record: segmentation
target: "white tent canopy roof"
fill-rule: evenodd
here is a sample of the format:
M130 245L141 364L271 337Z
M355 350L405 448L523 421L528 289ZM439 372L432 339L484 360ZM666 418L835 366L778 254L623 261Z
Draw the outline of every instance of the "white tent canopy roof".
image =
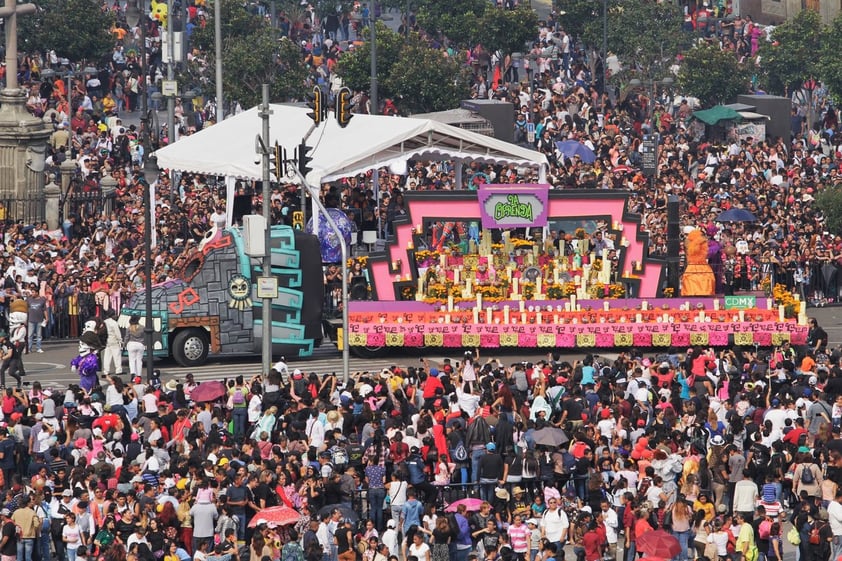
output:
M312 159L308 182L318 184L387 165L393 173L406 174L406 160L416 159L473 161L547 167L545 154L432 120L368 115L354 115L347 128L341 128L332 116L310 135L307 142ZM244 179L259 180L263 177L260 157L256 150L256 138L263 131L259 108L255 107L155 152L160 168ZM287 158L292 158L295 149L313 125L306 108L287 105L271 104L270 139L287 149Z

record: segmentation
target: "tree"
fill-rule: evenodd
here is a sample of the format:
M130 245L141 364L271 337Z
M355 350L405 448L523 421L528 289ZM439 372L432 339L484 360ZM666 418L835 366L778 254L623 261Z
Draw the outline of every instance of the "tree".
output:
M559 18L562 29L572 36L574 40L583 40L585 34L586 28L597 22L602 26L602 11L604 6L602 1L598 0L556 0L554 3L556 8L564 12ZM612 7L616 0L608 0L608 6ZM600 42L596 44L601 46L601 30L600 33Z
M820 191L816 196L815 203L816 207L822 211L825 217L825 229L833 234L842 234L842 186L836 184L827 187Z
M651 0L640 0L636 2L619 2L610 0L608 14L608 29L607 44L608 50L616 54L625 66L644 78L653 79L663 78L683 42L689 40L689 36L682 31L683 17L679 8L674 3ZM587 45L601 45L603 30L603 18L598 16L585 24L584 40Z
M481 33L480 21L487 9L494 9L487 0L428 0L418 9L417 20L420 26L429 33L442 36L462 47L469 46L480 37Z
M828 88L831 95L837 103L842 102L842 60L840 60L839 53L842 52L842 15L839 15L832 23L830 28L824 38L824 45L820 61L820 71L819 76L821 80Z
M440 111L457 107L460 101L469 97L470 91L468 76L468 70L465 65L440 50L430 48L419 41L414 41L402 49L400 55L389 76L383 80L384 88L390 92L399 111L406 114Z
M248 107L259 104L262 100L262 83L270 84L270 100L275 101L291 101L303 98L308 73L299 46L287 39L278 40L276 31L270 28L264 19L250 14L237 0L222 0L221 8L222 22L222 44L223 90L227 99L237 100L244 106ZM192 45L203 50L205 58L203 62L193 62L179 79L182 89L199 85L212 91L215 87L215 62L212 12L205 29L195 31L191 39Z
M370 43L367 43L360 48L345 52L340 56L336 70L337 74L342 77L343 83L353 90L360 91L369 89L371 72ZM377 57L377 73L380 78L390 75L394 64L398 61L399 55L406 42L406 38L389 29L384 23L377 21L377 35L376 39ZM370 31L366 27L363 31L363 36L367 40Z
M442 50L431 48L416 32L404 37L389 29L384 24L377 22L377 54L380 98L392 98L401 113L414 113L453 108L469 94L469 89L465 65L446 55ZM362 48L342 53L335 71L352 90L367 91L370 86L370 48L367 44Z
M38 0L39 10L34 14L18 18L18 33L19 49L24 52L47 52L53 48L60 57L66 57L74 62L86 62L97 63L104 60L110 55L114 40L109 30L114 26L114 14L102 10L102 3L98 0Z
M504 53L511 53L526 50L527 42L532 40L535 36L535 31L538 25L537 13L532 9L524 6L513 10L506 10L494 8L486 9L479 26L481 36L476 38L476 42L480 42L491 52L499 50Z
M685 53L678 76L678 83L684 93L699 98L703 106L708 107L735 99L737 95L748 92L749 80L749 75L746 68L740 63L732 52L723 50L716 45L702 43Z
M775 28L771 42L761 40L759 52L760 65L769 93L785 95L798 88L805 79L814 76L819 77L822 72L822 53L826 52L825 46L829 40L827 31L823 26L819 14L812 10L802 10L792 19ZM838 51L834 54L838 56Z

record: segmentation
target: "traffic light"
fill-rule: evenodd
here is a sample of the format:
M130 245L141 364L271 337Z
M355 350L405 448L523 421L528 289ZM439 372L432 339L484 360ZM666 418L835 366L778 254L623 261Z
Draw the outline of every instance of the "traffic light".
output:
M276 181L280 182L286 175L286 150L276 141L274 148L274 164Z
M336 108L335 113L338 124L343 128L348 125L353 115L351 111L353 107L351 90L347 87L342 87L339 92L336 98Z
M325 102L325 96L323 91L318 86L314 86L312 94L308 95L309 99L307 106L312 110L308 115L317 127L327 116L327 108Z
M297 151L298 168L302 176L306 178L307 174L313 169L307 165L312 161L312 157L306 154L312 149L303 142L299 144Z

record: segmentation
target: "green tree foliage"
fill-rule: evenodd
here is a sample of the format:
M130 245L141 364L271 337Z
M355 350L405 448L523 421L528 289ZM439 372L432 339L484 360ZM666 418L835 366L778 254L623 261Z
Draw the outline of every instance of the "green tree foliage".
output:
M54 48L59 56L68 58L74 62L83 62L98 63L109 57L114 43L114 37L109 33L114 23L113 13L102 11L102 3L97 0L39 0L37 4L39 8L38 13L18 18L18 30L19 50L25 52L45 52Z
M481 28L480 21L486 10L493 8L487 0L427 0L420 7L417 14L417 20L421 28L434 35L440 35L461 46L468 46L480 36Z
M603 2L600 0L557 0L553 3L557 10L565 12L558 18L562 28L576 40L582 40L586 30L589 27L595 22L602 26L602 18ZM614 6L615 0L608 0L609 7ZM601 45L601 26L599 34L600 40L596 45Z
M270 99L274 102L300 99L304 95L307 72L300 48L288 39L278 40L276 32L270 28L264 20L251 14L237 0L222 0L222 44L223 88L226 99L238 100L245 108L261 103L262 84L270 83ZM212 9L210 19L204 30L196 30L192 37L192 45L203 50L204 64L191 64L180 78L182 88L199 85L211 92L215 87L215 63Z
M685 54L678 76L678 83L682 92L698 98L705 108L725 102L732 102L738 94L748 93L749 75L745 67L739 63L734 53L720 49L717 45L703 43L696 46Z
M400 113L408 114L447 110L457 107L461 99L469 98L470 90L468 72L463 63L448 56L442 51L430 48L419 41L413 41L403 49L389 76L383 80L384 89L390 92Z
M342 78L344 84L354 90L367 90L370 85L371 65L370 50L370 43L367 43L360 48L344 52L338 61L337 72ZM385 24L378 21L376 42L378 75L382 84L383 79L391 74L393 65L398 61L400 53L406 42L406 38L387 28ZM363 29L363 35L367 41L369 29ZM383 92L386 97L391 96Z
M825 229L833 234L842 234L842 186L834 185L825 188L818 193L815 200L815 204L823 213L825 217Z
M832 96L837 103L842 102L842 62L839 55L842 50L842 15L839 15L832 23L824 38L824 46L820 61L820 72L819 76L824 84L827 86Z
M431 47L416 33L404 38L381 23L377 22L377 55L380 98L392 98L400 111L405 114L440 110L453 108L470 93L464 64ZM337 74L342 77L344 84L355 90L367 91L370 86L370 47L365 47L342 53L336 68Z
M830 38L827 31L822 25L821 18L817 12L810 10L802 10L792 19L775 28L772 37L772 42L761 41L759 52L760 65L767 90L771 93L784 95L799 87L804 80L812 76L818 77L822 75L822 53L827 52L826 46L829 42L838 43L839 38ZM834 51L832 56L838 59L838 51ZM834 60L835 65L840 63Z
M492 7L486 10L480 22L480 35L475 42L480 42L490 51L501 50L504 54L526 50L526 43L535 37L538 20L536 12L530 8L524 6L513 10L503 10Z
M235 0L218 0L222 2L220 6L221 20L221 34L224 41L234 37L246 37L266 27L264 19L245 10L242 3ZM206 52L214 51L215 40L213 20L214 9L210 8L207 26L195 28L191 36L191 42L192 46Z
M607 41L608 50L616 54L626 68L644 78L662 78L683 44L691 37L682 31L683 17L681 10L674 3L651 0L639 0L635 2L619 2L615 0L609 0L607 19L608 30ZM584 38L585 43L592 46L601 45L602 40L603 20L599 10L599 17L594 17L585 23Z

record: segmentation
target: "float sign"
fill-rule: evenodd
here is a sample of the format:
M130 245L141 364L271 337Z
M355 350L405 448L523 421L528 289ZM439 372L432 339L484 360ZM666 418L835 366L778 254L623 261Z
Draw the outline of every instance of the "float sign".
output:
M505 228L542 227L547 224L548 214L548 200L549 184L480 184L478 192L483 228Z
M724 305L725 309L751 309L756 307L756 296L725 296L724 299L725 300Z

